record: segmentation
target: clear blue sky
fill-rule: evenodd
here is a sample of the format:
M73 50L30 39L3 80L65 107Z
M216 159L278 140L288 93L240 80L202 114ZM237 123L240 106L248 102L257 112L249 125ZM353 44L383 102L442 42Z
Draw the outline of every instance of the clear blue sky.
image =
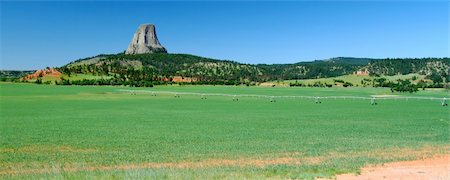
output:
M351 2L229 2L7 2L1 1L1 69L36 69L63 65L73 60L103 53L118 53L126 49L138 25L144 23L155 23L160 42L172 53L185 53L220 59L226 59L246 63L287 63L343 56L380 58L389 57L449 57L449 1L419 2L404 1L390 2Z

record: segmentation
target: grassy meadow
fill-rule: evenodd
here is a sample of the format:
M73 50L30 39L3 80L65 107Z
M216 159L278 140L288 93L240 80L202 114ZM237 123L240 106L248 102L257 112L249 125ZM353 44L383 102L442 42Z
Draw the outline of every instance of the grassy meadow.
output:
M438 100L380 100L377 105L371 105L369 100L327 99L316 105L313 100L299 99L278 99L275 103L263 98L242 98L233 102L231 97L213 96L203 99L194 95L183 95L179 98L162 94L152 96L146 93L129 94L119 89L139 89L158 91L241 94L323 96L348 96L369 97L373 95L393 95L388 88L309 88L198 86L161 86L150 88L67 86L1 83L0 91L0 178L16 179L29 178L64 178L73 179L96 178L218 179L227 178L291 178L312 179L316 177L329 177L341 173L356 173L366 165L409 159L414 159L450 153L450 108L441 106ZM393 93L400 96L449 97L449 92L442 90L426 90L413 94Z

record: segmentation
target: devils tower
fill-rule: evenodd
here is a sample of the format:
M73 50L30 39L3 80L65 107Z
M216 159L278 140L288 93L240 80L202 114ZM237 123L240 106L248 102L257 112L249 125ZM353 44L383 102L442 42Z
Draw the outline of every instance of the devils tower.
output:
M134 34L133 38L128 47L125 53L126 54L135 54L154 53L167 53L166 49L162 46L158 40L156 33L155 26L152 24L141 24L137 30Z

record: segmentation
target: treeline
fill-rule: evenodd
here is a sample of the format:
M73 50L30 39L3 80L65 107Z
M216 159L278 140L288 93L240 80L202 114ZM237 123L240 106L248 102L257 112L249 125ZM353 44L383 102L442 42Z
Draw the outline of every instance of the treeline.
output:
M112 86L119 86L142 87L152 87L156 85L240 85L253 86L257 83L246 82L248 83L243 83L236 81L212 81L214 82L206 81L184 82L161 81L146 80L128 81L124 81L118 78L104 79L91 79L73 80L63 78L59 81L54 81L54 84L59 85L77 85L84 86L88 85L105 86L105 85ZM42 79L38 79L34 82L37 84L49 84L53 82L47 81L42 81Z
M291 87L333 87L333 85L337 85L337 83L343 84L341 85L344 87L352 87L353 85L352 83L341 80L338 80L334 79L334 84L332 84L325 82L317 81L313 83L307 83L309 84L298 82L299 81L292 82L288 85Z
M395 83L391 84L391 91L394 92L408 92L410 93L417 92L419 87L415 84L412 84L408 79L406 80L399 80L401 79L397 80L397 83Z
M82 86L87 85L100 85L98 86L107 85L117 86L121 85L133 87L152 87L155 85L160 85L164 84L163 82L153 81L120 81L122 80L116 78L106 79L91 79L73 80L61 78L61 80L59 81L55 81L56 86L57 85L78 85Z
M379 78L377 79L372 80L368 79L364 79L371 82L372 82L372 86L375 87L382 87L389 88L393 92L407 92L412 93L417 92L419 88L425 89L426 88L444 88L444 85L440 84L429 84L423 81L419 81L421 82L414 84L409 80L411 79L404 79L406 80L399 79L396 81L390 81L385 78ZM292 87L333 87L333 84L326 83L323 83L319 81L313 83L309 83L307 84L296 81L295 82L291 82L289 85ZM344 87L350 87L354 85L352 83L341 80L334 79L334 85L340 84ZM450 87L449 86L445 87L445 88L449 89Z

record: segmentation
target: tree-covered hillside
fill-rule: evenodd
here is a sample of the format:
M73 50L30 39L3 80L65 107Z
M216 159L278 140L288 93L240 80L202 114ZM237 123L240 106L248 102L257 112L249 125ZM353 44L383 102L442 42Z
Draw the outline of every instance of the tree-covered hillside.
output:
M365 67L373 76L383 75L387 75L389 76L403 74L417 73L421 75L426 75L428 79L429 79L436 83L446 83L450 82L450 58L425 58L417 59L419 58L397 59L387 59L372 61Z
M450 82L450 58L396 59L378 59L343 57L333 58L326 60L319 60L308 62L302 62L291 64L259 64L255 65L239 63L234 61L220 60L185 54L171 54L161 53L129 55L122 53L108 55L104 54L92 57L77 60L57 69L62 73L61 82L56 83L69 84L128 85L137 86L172 83L174 79L187 79L182 83L203 84L224 84L228 85L241 84L255 84L263 82L281 80L312 79L334 77L345 75L352 74L359 70L367 70L370 76L394 75L414 73L424 75L435 84L445 84ZM110 77L105 79L101 78L83 80L71 78L70 76L84 74L100 77Z
M22 77L26 75L34 72L34 70L18 71L20 70L0 70L0 79L3 81L11 80L12 79L16 79Z
M315 61L311 62L303 62L292 64L284 64L262 65L256 65L264 70L265 74L269 80L281 80L304 79L312 79L319 78L332 77L350 74L362 67L361 65L350 64L341 62L327 61Z
M304 62L292 64L277 64L269 65L263 64L255 65L238 63L233 61L219 60L184 54L144 54L134 55L118 54L116 55L104 55L78 60L60 68L62 72L67 74L76 73L86 73L98 75L108 75L115 76L124 81L132 80L136 81L143 80L159 81L176 76L189 77L197 78L199 82L209 84L215 82L249 83L250 82L262 82L275 80L296 79L304 79L339 76L351 73L362 67L362 65L357 63L348 63L343 60Z
M101 56L74 62L60 68L62 72L67 74L76 73L88 73L98 75L111 75L122 81L163 81L171 78L175 76L190 77L196 78L198 82L242 82L248 82L265 81L263 74L263 70L253 65L237 63L232 61L218 60L191 55L183 54L173 54L158 53L154 54L146 54L130 55L122 54Z

